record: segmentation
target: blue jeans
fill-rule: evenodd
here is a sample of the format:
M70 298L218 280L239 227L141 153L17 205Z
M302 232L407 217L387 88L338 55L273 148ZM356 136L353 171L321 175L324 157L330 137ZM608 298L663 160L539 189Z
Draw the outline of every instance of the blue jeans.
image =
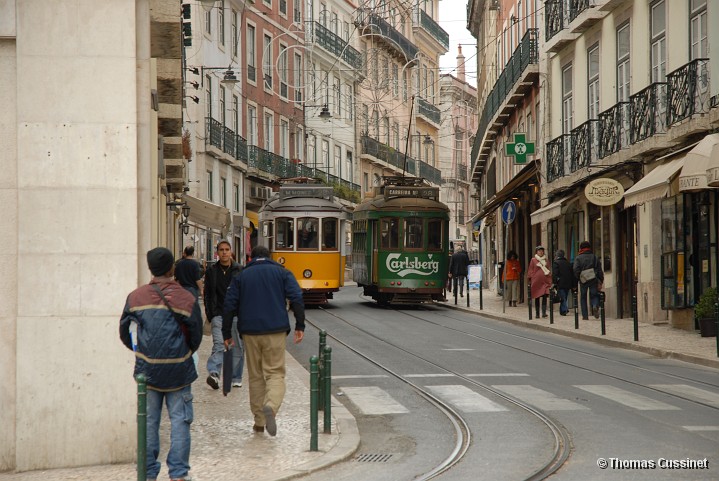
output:
M564 315L568 313L568 306L567 301L568 297L569 289L557 289L557 292L560 299L560 302L559 311L561 315Z
M592 282L589 284L584 284L580 282L580 302L581 314L583 319L588 319L587 292L589 292L591 307L599 307L599 292L597 288L597 282Z
M186 477L190 469L189 460L191 443L190 426L193 420L193 410L191 386L189 385L180 390L169 392L163 392L147 389L147 479L157 478L159 473L161 464L158 460L160 445L159 428L162 415L162 405L164 400L166 405L171 425L171 441L166 461L170 479L176 479Z
M222 332L222 316L215 316L211 322L212 337L213 339L212 353L208 359L207 364L207 370L209 374L215 374L219 375L222 367L224 344ZM234 341L233 354L233 382L241 382L244 364L244 352L242 343L237 330L237 318L233 318L232 336Z

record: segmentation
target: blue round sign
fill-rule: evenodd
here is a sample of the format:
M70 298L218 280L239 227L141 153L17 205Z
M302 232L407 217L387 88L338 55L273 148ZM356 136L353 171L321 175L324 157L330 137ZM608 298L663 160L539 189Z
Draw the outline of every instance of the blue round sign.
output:
M502 219L505 224L511 224L514 220L516 216L516 204L512 201L508 201L503 204L502 209Z

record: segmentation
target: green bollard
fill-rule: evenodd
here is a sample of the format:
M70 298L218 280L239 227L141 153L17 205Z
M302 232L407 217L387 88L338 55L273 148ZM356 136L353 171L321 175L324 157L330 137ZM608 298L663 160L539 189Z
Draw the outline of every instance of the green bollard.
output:
M579 319L578 308L579 310L578 289L580 288L575 288L572 293L573 297L574 311L575 325L575 329L579 329Z
M600 310L601 330L601 334L602 336L606 335L606 328L605 305L605 294L602 290L599 294L600 296Z
M319 375L318 364L318 357L313 355L310 359L310 426L311 430L310 451L318 452L318 379Z
M135 377L137 384L138 409L137 416L137 477L138 481L145 481L147 470L147 391L146 376L141 373Z
M639 341L638 317L637 297L635 294L632 298L632 309L634 329L634 341Z
M531 322L532 318L532 306L531 289L531 285L529 282L527 285L527 294L528 314L528 318Z
M326 345L326 338L327 334L325 330L321 330L319 334L318 370L319 374L318 380L319 392L319 398L318 409L323 412L324 408L324 353Z
M330 346L326 346L324 350L324 380L325 384L324 389L324 432L326 434L331 434L331 355L332 349Z
M715 324L717 329L717 333L715 337L716 338L717 350L717 357L719 357L719 301L718 299L716 303L715 301Z

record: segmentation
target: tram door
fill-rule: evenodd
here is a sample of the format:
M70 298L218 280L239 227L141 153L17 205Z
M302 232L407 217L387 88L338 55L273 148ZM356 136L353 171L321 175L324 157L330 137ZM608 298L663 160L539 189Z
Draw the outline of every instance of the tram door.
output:
M617 228L618 235L617 250L617 266L619 270L617 293L618 318L632 317L632 297L636 295L636 288L638 279L637 270L637 226L636 209L634 206L619 212L619 220Z

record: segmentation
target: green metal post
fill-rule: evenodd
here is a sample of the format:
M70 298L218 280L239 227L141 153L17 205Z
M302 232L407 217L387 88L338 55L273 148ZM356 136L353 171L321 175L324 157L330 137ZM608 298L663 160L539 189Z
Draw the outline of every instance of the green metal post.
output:
M574 311L575 325L575 329L579 329L579 324L578 303L579 305L578 298L578 292L577 292L579 288L575 289L573 289L573 297Z
M553 295L554 289L550 290L549 299L549 322L550 324L554 324L554 318L553 314L554 308L554 297Z
M326 346L324 350L324 380L325 384L324 389L324 434L331 434L331 355L332 349L330 346Z
M318 381L319 374L318 365L318 357L313 355L310 359L310 426L311 430L310 451L318 451L318 396L319 398Z
M319 374L318 380L319 392L319 398L318 409L323 412L324 408L324 352L326 345L326 338L327 334L325 330L321 330L319 334L318 370Z
M717 351L717 355L719 358L719 301L718 299L716 303L715 301L715 316L716 330L716 334L715 339L716 337Z
M483 310L483 280L480 279L479 286L479 301L480 305L479 309L482 310Z
M605 292L602 291L599 293L600 297L600 309L601 331L601 335L606 335L606 329L605 306Z
M146 376L141 373L136 376L138 405L137 418L137 477L138 481L145 481L147 470L147 391Z
M527 294L528 314L528 318L531 322L532 318L532 307L531 288L531 284L527 282Z
M633 316L634 334L634 341L639 341L638 317L637 296L633 294L632 299L632 312Z

